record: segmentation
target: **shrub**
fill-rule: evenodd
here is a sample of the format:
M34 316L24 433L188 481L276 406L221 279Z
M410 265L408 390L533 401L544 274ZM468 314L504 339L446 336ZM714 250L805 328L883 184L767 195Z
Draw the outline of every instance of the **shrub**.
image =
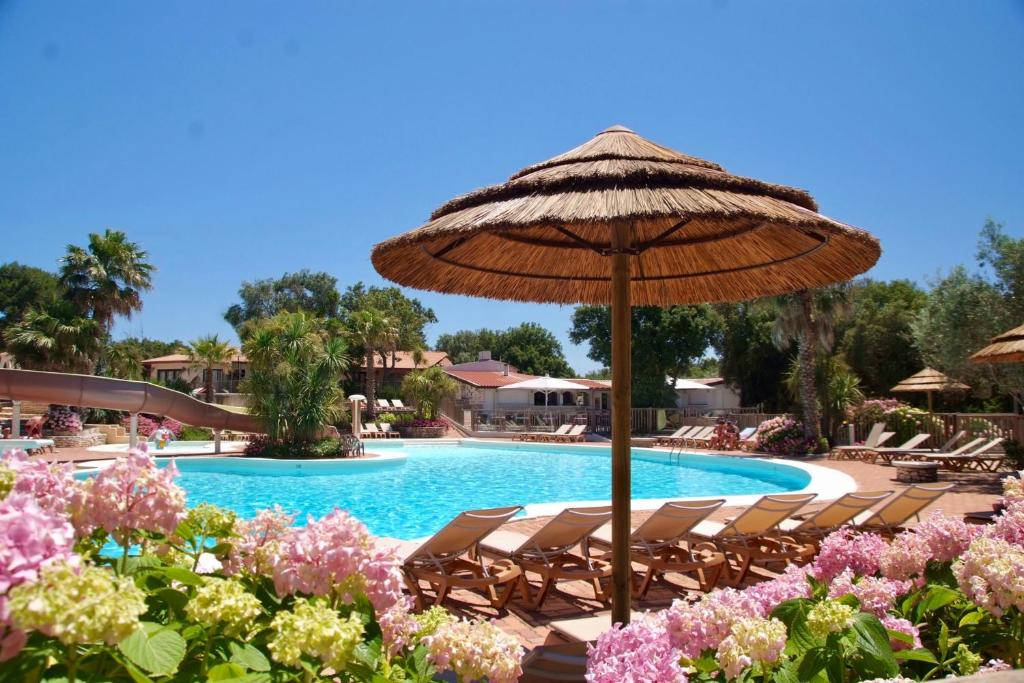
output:
M249 457L314 459L319 458L335 458L343 456L343 442L339 439L328 438L309 443L301 444L275 442L265 435L257 435L247 442L244 451L244 455Z
M385 412L377 414L376 418L377 422L381 422L389 424L395 424L398 418L396 414L391 412Z
M183 426L180 422L171 418L155 418L140 414L138 417L138 434L147 438L151 436L159 429L166 429L170 431L176 439L180 439ZM130 430L130 416L125 416L120 423L126 430Z
M415 370L408 373L402 383L402 394L416 403L417 417L430 419L436 418L442 402L455 394L458 390L457 383L438 366L434 366L423 370Z
M179 435L179 438L184 441L207 441L214 439L213 430L207 428L188 425L182 425Z
M899 443L905 441L921 431L929 431L933 433L943 433L943 423L940 419L897 399L868 399L848 410L848 420L865 425L878 422L885 423L888 431L895 431L894 442Z
M13 491L0 493L0 548L19 560L16 567L0 561L0 679L15 681L310 681L314 680L385 681L486 680L490 683L513 683L521 673L522 650L516 639L484 621L459 619L438 607L421 616L411 614L395 552L380 547L361 522L339 510L295 528L295 518L279 508L259 511L253 520L239 520L233 512L203 503L189 510L173 465L161 470L143 449L118 460L91 479L76 481L71 467L30 461L22 452L0 455L0 470L15 473ZM57 485L75 500L75 514L55 505L49 494ZM94 552L112 539L123 547L115 559Z
M804 431L802 423L790 417L782 416L762 422L758 429L757 441L759 450L777 455L794 456L804 455L818 446L816 442L807 438Z
M74 434L81 432L83 427L81 417L75 412L68 407L64 406L51 405L46 415L45 423L53 432L68 432Z

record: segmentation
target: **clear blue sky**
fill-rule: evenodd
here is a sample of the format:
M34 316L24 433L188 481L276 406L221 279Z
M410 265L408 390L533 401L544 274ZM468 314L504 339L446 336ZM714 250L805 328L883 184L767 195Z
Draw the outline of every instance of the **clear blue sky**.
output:
M871 276L924 279L959 262L972 262L977 232L989 214L1020 236L1024 222L1024 2L976 2L408 2L64 2L0 0L0 258L53 269L67 242L83 243L87 232L115 226L145 245L159 269L142 314L117 326L116 334L189 339L207 332L231 333L221 314L233 301L240 281L306 268L328 270L344 285L359 280L379 284L368 257L373 243L421 224L433 208L458 193L503 180L516 169L573 147L611 124L621 123L663 144L717 161L733 172L807 188L825 212L876 234L885 252ZM441 319L429 334L536 320L565 340L571 308L513 304L420 293ZM568 360L581 371L595 366L566 342Z

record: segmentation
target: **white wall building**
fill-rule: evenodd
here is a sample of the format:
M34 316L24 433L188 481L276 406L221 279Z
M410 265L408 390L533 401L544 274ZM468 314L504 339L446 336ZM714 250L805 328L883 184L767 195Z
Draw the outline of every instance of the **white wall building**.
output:
M678 379L675 384L677 398L676 403L678 408L688 408L694 410L734 410L741 406L740 395L721 378L696 378Z

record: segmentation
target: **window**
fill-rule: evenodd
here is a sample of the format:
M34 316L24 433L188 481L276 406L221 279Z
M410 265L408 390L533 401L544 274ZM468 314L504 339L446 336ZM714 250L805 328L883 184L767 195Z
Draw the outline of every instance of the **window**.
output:
M562 395L562 406L568 406L575 405L573 393L569 391L565 391Z
M166 382L176 380L180 377L182 371L179 369L158 369L156 372L156 380Z
M538 391L534 392L533 401L534 406L546 406L546 397L545 392Z

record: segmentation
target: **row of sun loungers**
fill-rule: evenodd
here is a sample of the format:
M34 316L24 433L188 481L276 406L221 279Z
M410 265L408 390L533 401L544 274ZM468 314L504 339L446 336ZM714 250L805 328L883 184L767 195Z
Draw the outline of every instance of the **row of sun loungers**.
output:
M921 448L932 436L927 433L919 433L897 447L886 447L882 445L892 436L893 432L884 432L884 423L875 423L864 444L833 447L830 457L837 459L861 459L867 462L889 464L901 461L916 461L938 463L942 468L957 472L968 470L995 472L1008 463L1005 455L991 452L1004 442L1003 438L986 439L980 436L958 447L957 443L968 435L966 431L959 431L937 449Z
M10 450L23 450L30 454L40 454L48 450L52 453L55 452L55 442L51 439L37 438L33 439L23 438L15 439L0 439L0 453L6 452Z
M587 425L579 425L563 424L559 428L552 432L524 432L518 433L513 436L513 440L524 441L561 442L565 443L580 442L586 441L586 433Z
M401 410L411 410L405 406L402 400L398 399L392 399L390 402L386 399L377 398L376 401L378 410L390 410L394 409Z
M670 572L693 575L701 589L708 592L724 577L727 585L741 585L752 565L810 561L824 536L845 525L891 536L954 485L914 485L894 496L892 491L858 492L845 495L817 511L802 515L796 514L815 498L815 494L782 494L765 496L732 519L717 523L707 518L724 504L724 499L667 502L630 534L631 561L644 568L634 575L633 593L642 598L655 580ZM602 581L612 576L608 553L611 546L611 506L567 508L530 536L502 526L522 509L518 506L463 512L423 544L398 542L395 547L401 558L406 585L422 610L428 598L423 584L432 588L434 604L441 604L454 588L483 591L492 605L501 609L518 591L533 610L540 607L557 581L582 579L592 584L595 598L605 603L609 594ZM539 575L541 585L534 595L526 573Z
M655 445L679 447L689 446L694 447L710 447L715 435L715 426L684 426L667 436L662 436L655 439ZM756 438L757 428L751 427L740 431L737 437L738 442L741 448L748 447L753 444Z
M397 432L392 430L390 423L380 423L380 427L375 423L365 423L362 425L361 436L367 438L400 438L401 435Z

